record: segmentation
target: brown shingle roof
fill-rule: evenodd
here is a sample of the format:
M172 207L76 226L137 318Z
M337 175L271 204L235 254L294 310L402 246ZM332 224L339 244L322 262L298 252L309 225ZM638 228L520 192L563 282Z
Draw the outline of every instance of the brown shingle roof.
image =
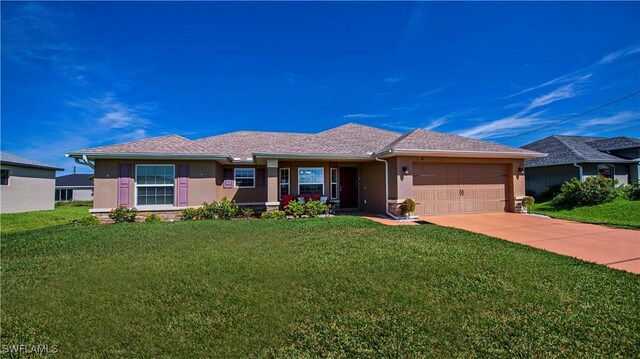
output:
M387 153L400 150L428 151L493 152L520 153L524 155L535 155L535 152L474 139L420 129L404 134L353 123L349 123L344 125L314 134L275 132L241 131L209 137L197 140L190 140L177 135L171 135L71 152L71 156L98 154L109 155L125 154L187 155L229 156L236 159L247 160L258 154L269 155L313 155L367 157L374 153Z
M104 146L76 151L72 151L72 153L81 153L85 154L98 153L129 154L194 154L198 155L213 154L217 154L201 146L195 142L178 135L173 134L164 136L150 138L142 140Z
M301 142L305 142L301 140L311 134L296 133L276 132L242 131L230 133L209 137L193 141L195 143L203 147L212 152L229 154L231 157L244 159L251 158L253 153L268 152L273 148L283 144Z
M535 152L519 148L512 147L466 137L448 134L422 129L417 129L401 136L382 149L379 153L401 150L436 151L467 152L504 152L530 154L535 154Z

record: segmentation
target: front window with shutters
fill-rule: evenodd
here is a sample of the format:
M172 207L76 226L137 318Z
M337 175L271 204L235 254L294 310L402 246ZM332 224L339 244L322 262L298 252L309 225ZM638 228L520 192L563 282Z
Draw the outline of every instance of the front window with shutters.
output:
M136 205L173 205L174 201L175 171L174 165L154 165L140 164L136 166L136 175L135 179L136 187Z
M235 188L255 188L255 168L234 168L234 184Z

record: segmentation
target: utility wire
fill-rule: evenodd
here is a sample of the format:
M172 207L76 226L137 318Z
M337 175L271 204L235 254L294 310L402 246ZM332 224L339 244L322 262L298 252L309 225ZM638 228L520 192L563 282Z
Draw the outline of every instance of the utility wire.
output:
M584 115L614 104L620 102L636 95L640 94L640 90L635 92L627 95L595 108L593 108L583 112L569 117L551 124L547 125L528 131L500 140L505 141L531 133L550 127L551 127L556 125L570 120Z

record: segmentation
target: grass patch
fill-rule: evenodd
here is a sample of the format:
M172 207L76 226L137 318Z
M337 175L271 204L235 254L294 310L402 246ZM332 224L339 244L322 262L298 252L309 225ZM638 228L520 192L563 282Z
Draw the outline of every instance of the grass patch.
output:
M0 214L0 234L4 235L12 233L54 226L69 224L74 220L78 220L89 215L89 207L85 206L71 206L66 206L56 207L56 209L47 211L40 211L21 213Z
M547 215L556 218L587 223L601 224L619 227L640 229L640 200L633 201L622 198L618 198L610 202L593 206L575 207L570 209L564 208L556 208L549 202L535 204L531 207L530 212Z
M276 221L217 221L141 223L95 226L64 226L2 235L2 344L57 344L62 357L320 357L443 357L494 356L634 357L640 344L640 276L460 230L435 226L384 226L358 217L342 217Z

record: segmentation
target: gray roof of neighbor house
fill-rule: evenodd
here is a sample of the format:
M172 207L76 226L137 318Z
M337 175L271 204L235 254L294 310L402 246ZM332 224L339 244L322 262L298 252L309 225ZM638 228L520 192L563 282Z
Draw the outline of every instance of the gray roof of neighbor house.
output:
M63 170L65 169L57 167L38 161L21 157L5 152L0 152L0 163L4 163L23 167L39 168L43 169L58 170Z
M640 147L640 139L629 137L623 136L618 137L601 139L588 142L591 146L599 150L604 151L617 150L621 149L636 148Z
M70 152L68 156L79 158L85 154L89 158L104 157L108 158L119 157L131 157L152 155L156 157L203 156L209 155L233 161L252 161L254 157L287 158L371 158L376 155L387 156L405 150L438 155L446 152L466 154L487 154L493 156L512 156L524 158L544 156L540 153L469 138L424 130L416 130L404 135L396 132L353 123L349 123L317 133L302 133L241 131L218 135L196 140L191 140L175 135L159 137L138 141Z
M626 163L635 162L606 152L602 149L613 144L622 144L620 143L632 144L636 141L640 141L633 138L626 138L630 140L618 140L621 138L612 138L580 136L573 136L553 135L546 138L522 146L522 148L534 151L547 153L547 157L529 159L525 160L525 167L536 167L552 165L587 162L603 162ZM624 148L628 148L639 147L632 145Z
M56 177L55 186L58 187L93 187L93 182L91 179L92 174L71 174L63 176Z

